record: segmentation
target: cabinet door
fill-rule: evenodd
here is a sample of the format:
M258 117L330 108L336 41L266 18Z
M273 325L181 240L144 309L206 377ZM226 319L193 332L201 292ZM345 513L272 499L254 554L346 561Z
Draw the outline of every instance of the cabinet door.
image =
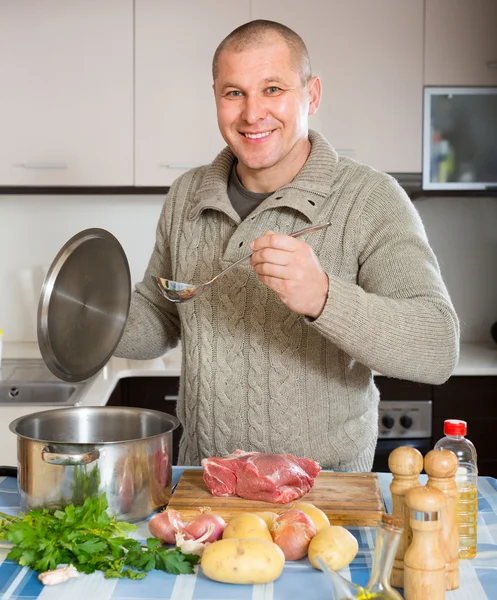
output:
M497 85L497 0L426 0L425 29L425 77L424 81L426 85Z
M190 167L210 163L225 144L218 130L211 72L212 57L218 44L235 28L249 19L249 0L195 0L187 2L165 2L161 0L137 0L135 10L135 75L136 79L135 104L135 179L137 186L167 186Z
M84 186L133 185L133 0L91 0L66 2L59 0L18 0L11 2L3 0L0 6L0 129L2 136L0 147L0 185L25 186Z
M308 47L314 74L320 75L323 86L323 95L320 108L310 122L311 127L324 134L339 153L347 154L380 170L391 172L421 172L423 33L423 0L315 0L308 0L304 3L292 3L285 0L253 0L253 18L266 18L282 22L299 33Z
M406 380L395 379L382 376L374 376L375 383L380 393L380 401L421 401L432 400L433 396L433 385L419 383Z

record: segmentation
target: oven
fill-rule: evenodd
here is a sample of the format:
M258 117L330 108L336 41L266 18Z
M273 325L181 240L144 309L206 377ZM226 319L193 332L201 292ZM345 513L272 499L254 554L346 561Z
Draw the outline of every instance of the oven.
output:
M411 446L418 449L424 457L432 448L432 400L380 400L379 405L379 432L372 472L389 472L388 459L391 452L398 446Z

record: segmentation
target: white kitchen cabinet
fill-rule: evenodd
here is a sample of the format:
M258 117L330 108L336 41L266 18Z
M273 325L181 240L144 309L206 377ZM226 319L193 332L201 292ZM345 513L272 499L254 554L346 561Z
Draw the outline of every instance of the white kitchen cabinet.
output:
M472 86L497 85L497 0L426 0L425 17L425 74L424 81L425 85Z
M252 0L253 18L264 18L279 21L289 26L302 36L309 50L314 74L320 75L323 86L323 95L320 108L310 122L311 127L323 133L337 150L378 169L389 172L421 172L423 56L423 0L308 0L304 3L293 3L286 0Z
M0 0L0 128L2 139L0 146L0 186L112 186L133 184L133 0L74 0L70 2L62 0Z
M200 0L168 2L161 0L135 0L135 186L168 186L191 166L210 163L225 144L218 130L214 97L212 86L211 64L214 51L223 38L238 26L250 19L250 0Z

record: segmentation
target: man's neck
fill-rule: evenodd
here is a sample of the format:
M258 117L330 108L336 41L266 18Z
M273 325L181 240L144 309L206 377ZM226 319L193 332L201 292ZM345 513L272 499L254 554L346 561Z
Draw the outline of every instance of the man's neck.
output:
M311 149L310 141L306 139L296 153L294 153L295 147L285 158L282 165L281 162L274 166L266 169L251 169L238 162L236 169L239 180L246 189L252 192L261 193L270 193L290 183L298 174L307 160Z

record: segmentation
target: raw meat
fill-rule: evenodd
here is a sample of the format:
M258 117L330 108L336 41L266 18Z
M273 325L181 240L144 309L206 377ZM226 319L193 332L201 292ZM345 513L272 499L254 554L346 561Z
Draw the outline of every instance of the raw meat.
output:
M223 457L210 457L202 460L204 482L214 496L238 496L248 499L285 504L301 497L313 487L315 478L321 469L318 463L310 459L295 457L289 454L279 454L252 452L246 452L242 450L237 450L230 455Z

